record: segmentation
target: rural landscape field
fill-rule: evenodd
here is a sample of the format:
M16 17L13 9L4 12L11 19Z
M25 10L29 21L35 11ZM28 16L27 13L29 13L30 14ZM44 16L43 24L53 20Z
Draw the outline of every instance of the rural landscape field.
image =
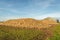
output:
M60 40L60 0L0 0L0 40Z
M37 20L30 18L26 18L24 19L19 19L9 20L4 22L0 22L0 40L60 40L60 23L56 20L50 19L52 18L47 18L43 20ZM24 24L25 22L25 26ZM19 24L19 25L18 26L18 24ZM36 24L37 24L37 25L36 26Z

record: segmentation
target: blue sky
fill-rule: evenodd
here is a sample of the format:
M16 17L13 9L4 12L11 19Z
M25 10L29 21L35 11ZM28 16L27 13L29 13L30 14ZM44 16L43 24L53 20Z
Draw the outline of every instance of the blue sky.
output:
M22 18L30 18L41 19L47 17L60 17L60 0L0 0L0 21L11 19Z

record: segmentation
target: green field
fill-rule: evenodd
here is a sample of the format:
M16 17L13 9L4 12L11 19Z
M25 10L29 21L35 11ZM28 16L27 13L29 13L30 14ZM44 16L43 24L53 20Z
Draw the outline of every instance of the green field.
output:
M50 38L50 40L60 40L60 24L52 28L51 29L53 33L53 37Z
M0 40L60 40L60 25L58 25L55 27L42 29L40 30L32 28L33 29L26 28L22 28L12 27L4 26L0 26Z

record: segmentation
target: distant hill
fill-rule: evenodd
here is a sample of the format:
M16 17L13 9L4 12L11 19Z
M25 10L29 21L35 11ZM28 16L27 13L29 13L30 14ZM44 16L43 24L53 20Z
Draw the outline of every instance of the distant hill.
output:
M47 18L46 18L42 20L38 20L30 18L17 19L14 19L10 20L0 23L0 25L12 26L17 27L21 27L34 28L44 28L56 25L58 23L56 21L49 17Z

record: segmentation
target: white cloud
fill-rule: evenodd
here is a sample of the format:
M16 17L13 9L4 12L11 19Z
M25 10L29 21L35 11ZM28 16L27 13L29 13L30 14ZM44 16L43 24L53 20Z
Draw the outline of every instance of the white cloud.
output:
M40 15L33 17L37 19L42 19L48 17L60 17L60 12L53 12L55 13L51 13L43 15Z
M42 9L46 9L48 7L52 5L50 4L56 0L33 0L34 5L37 6L41 7Z
M6 4L7 7L13 7L13 5L11 4Z
M0 21L4 21L12 19L18 19L20 17L12 16L9 16L5 17L0 17Z
M47 17L60 17L60 12L53 12L55 13L51 13L43 15L34 15L26 17L20 16L12 16L3 17L1 18L0 16L0 21L2 21L12 19L24 18L32 18L39 19L43 19Z
M5 7L3 8L8 7L13 7L13 4L5 2L0 2L0 5L3 6Z
M14 13L20 13L18 10L14 9L10 9L8 10Z

